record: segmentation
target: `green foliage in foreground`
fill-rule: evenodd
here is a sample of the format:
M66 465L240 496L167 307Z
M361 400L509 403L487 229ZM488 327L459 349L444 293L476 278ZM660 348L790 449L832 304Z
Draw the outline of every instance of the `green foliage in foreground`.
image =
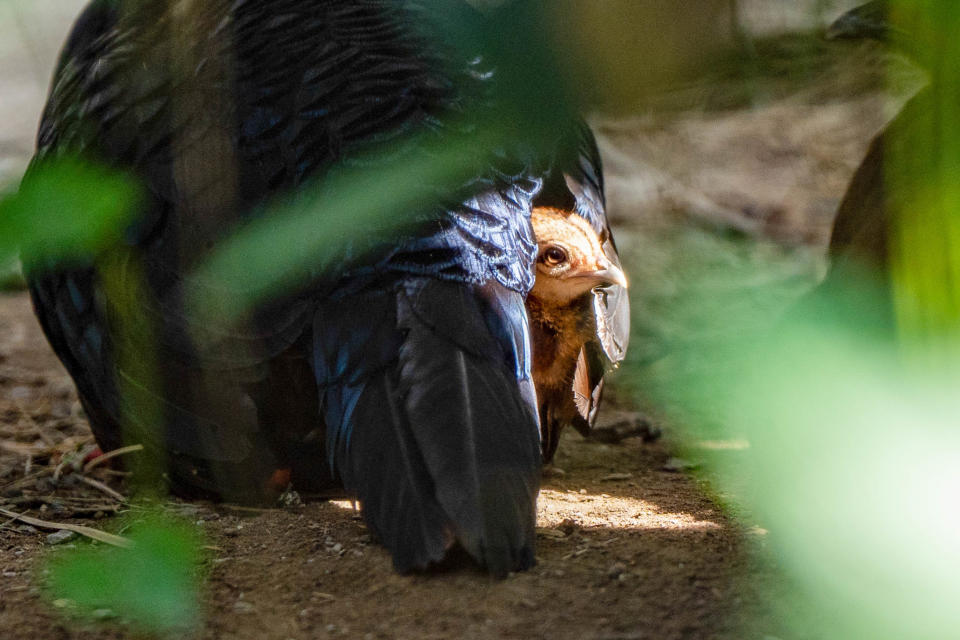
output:
M200 540L187 526L177 524L168 518L153 517L136 523L134 531L130 536L134 546L128 549L114 547L82 549L56 558L50 564L49 594L53 600L66 599L76 607L75 612L82 616L104 617L95 613L107 611L110 615L119 617L133 627L145 631L170 634L172 638L196 626L200 620L198 579L196 575L199 559Z
M8 263L18 251L25 264L50 263L92 254L99 248L119 238L140 197L140 187L131 179L102 167L75 159L58 159L34 168L23 181L18 192L0 198L0 264Z
M916 358L896 336L888 294L874 282L850 278L843 286L817 292L799 302L778 325L725 338L680 356L674 368L685 373L658 388L657 402L669 410L678 406L690 419L679 437L689 456L704 464L703 475L745 522L767 529L767 555L787 579L788 589L772 595L771 608L779 612L789 637L847 638L951 638L960 624L956 603L960 596L960 556L956 544L960 526L954 507L960 484L960 375L955 367L938 367L932 359ZM719 326L749 326L752 320L736 311L715 319ZM940 342L940 352L957 354L956 343Z
M950 637L960 623L955 605L960 593L955 577L960 570L960 555L956 549L959 519L952 512L960 482L960 381L952 371L905 367L899 348L865 331L859 335L821 316L791 323L754 355L751 366L732 386L728 408L731 421L747 432L751 447L747 461L754 475L753 508L771 534L771 541L785 570L795 581L798 593L815 605L819 620L794 620L797 632L821 625L822 637L856 638ZM720 468L724 478L737 473L737 469Z
M4 262L0 259L0 292L4 291L19 290L24 288L26 284L22 275L19 263L15 260L10 259Z

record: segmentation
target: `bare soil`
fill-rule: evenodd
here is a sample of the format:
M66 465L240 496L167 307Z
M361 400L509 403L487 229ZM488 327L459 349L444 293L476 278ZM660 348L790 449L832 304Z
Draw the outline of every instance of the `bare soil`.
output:
M538 566L498 582L468 568L421 576L395 575L388 552L370 540L362 521L347 502L336 501L259 511L222 505L171 503L171 509L194 520L213 550L206 566L209 579L204 589L206 622L200 638L257 638L369 637L384 638L699 638L718 637L731 625L737 594L733 584L745 567L741 533L685 474L664 470L669 456L663 446L631 438L619 446L589 442L571 434L562 445L555 469L544 482L539 504ZM32 315L27 297L21 293L0 298L0 506L52 520L64 519L109 528L102 519L120 506L108 494L77 481L81 473L66 463L57 482L48 475L68 454L92 444L68 377L49 350ZM0 629L5 639L126 637L122 627L94 628L66 619L42 594L44 561L80 541L54 546L46 542L48 532L9 521L0 530ZM119 490L123 486L103 469L87 474Z

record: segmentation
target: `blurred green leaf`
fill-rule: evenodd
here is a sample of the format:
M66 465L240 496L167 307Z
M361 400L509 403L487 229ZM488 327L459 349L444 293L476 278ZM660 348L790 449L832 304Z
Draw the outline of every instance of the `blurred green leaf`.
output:
M60 159L35 166L24 179L18 192L0 199L0 260L7 259L19 249L24 264L31 265L38 261L46 263L88 254L120 237L124 226L129 223L141 192L135 181L114 171L76 159Z
M960 28L960 6L938 0L890 0L891 20L894 31L929 74L930 84L910 105L910 121L888 136L885 177L892 195L889 199L892 219L890 256L894 305L902 340L911 348L920 347L925 357L938 357L938 342L949 336L960 337L960 191L956 183L960 170L960 80L956 71L960 56L960 41L953 36Z
M960 485L960 401L960 380L948 370L905 368L897 345L867 330L857 335L844 320L822 316L785 325L753 356L750 367L735 381L727 408L731 422L747 432L751 447L749 460L756 483L752 506L771 536L779 561L796 583L800 593L818 608L817 632L828 638L950 638L960 623L955 604L960 593L955 577L960 570L960 556L955 543L960 532L960 519L951 514ZM799 631L815 625L811 620L798 620ZM739 471L727 467L720 472L728 479Z
M98 610L108 609L131 625L145 631L164 633L183 632L196 626L200 618L198 584L195 573L199 559L199 540L188 527L174 524L170 520L153 517L137 523L134 531L129 537L134 543L131 549L111 548L85 549L62 555L51 562L50 595L52 599L66 599L76 604L80 613L89 615Z
M504 130L492 125L467 138L451 136L447 139L430 141L408 140L408 144L422 147L416 157L351 163L360 167L341 170L302 189L293 196L274 204L270 211L257 218L220 244L195 274L192 303L202 326L211 314L226 318L237 317L259 302L307 282L320 273L354 241L362 245L374 234L395 236L413 221L410 216L434 209L445 194L454 193L504 138Z
M24 288L25 284L18 261L14 259L9 259L5 261L0 256L0 291L20 290Z
M772 605L784 616L782 621L796 636L826 638L951 638L960 621L955 605L960 593L955 577L960 570L960 553L956 546L960 521L952 512L960 486L960 378L952 367L918 367L905 356L890 322L885 286L850 273L803 299L777 326L750 329L735 337L728 335L679 357L697 361L695 365L677 365L688 373L679 384L661 386L660 403L682 405L685 414L702 420L685 425L682 447L703 454L704 474L730 502L739 516L770 531L766 539L771 558L791 585ZM749 327L749 309L733 308L713 319L720 326ZM956 354L956 345L941 341L939 349Z

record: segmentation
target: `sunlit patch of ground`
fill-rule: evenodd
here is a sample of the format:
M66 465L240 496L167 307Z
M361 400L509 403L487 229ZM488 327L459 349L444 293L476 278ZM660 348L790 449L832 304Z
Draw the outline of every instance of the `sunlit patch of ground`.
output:
M690 513L665 511L655 504L629 496L615 496L605 493L595 494L573 490L561 491L543 489L540 494L538 517L538 525L544 527L556 527L567 521L579 522L582 527L631 527L643 529L698 529L719 528L724 525L712 520L703 520Z

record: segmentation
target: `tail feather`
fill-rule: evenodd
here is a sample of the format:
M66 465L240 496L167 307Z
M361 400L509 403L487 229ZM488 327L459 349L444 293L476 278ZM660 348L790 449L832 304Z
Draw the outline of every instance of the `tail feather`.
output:
M348 447L343 448L337 461L346 485L356 490L361 500L365 517L373 533L391 549L396 569L402 572L424 567L442 560L454 540L449 519L434 498L434 483L427 470L402 407L402 398L398 392L395 372L384 372L365 386L353 415L354 430Z
M436 280L420 280L396 288L391 312L365 316L381 324L392 321L399 346L388 364L369 373L360 386L334 385L327 388L326 412L329 441L336 441L335 463L347 486L359 494L369 526L392 552L398 571L417 569L442 560L455 540L488 571L498 576L533 565L536 503L540 468L539 436L531 386L525 376L527 346L515 342L526 339L524 306L519 294ZM350 360L341 354L328 354L331 362ZM499 303L491 305L490 296L498 297ZM349 416L341 409L352 406Z
M539 466L539 438L533 413L523 405L513 367L508 364L501 348L483 355L469 351L426 324L402 305L399 323L408 335L400 354L400 375L407 414L424 461L436 484L436 499L453 522L458 540L472 556L497 575L530 564Z

